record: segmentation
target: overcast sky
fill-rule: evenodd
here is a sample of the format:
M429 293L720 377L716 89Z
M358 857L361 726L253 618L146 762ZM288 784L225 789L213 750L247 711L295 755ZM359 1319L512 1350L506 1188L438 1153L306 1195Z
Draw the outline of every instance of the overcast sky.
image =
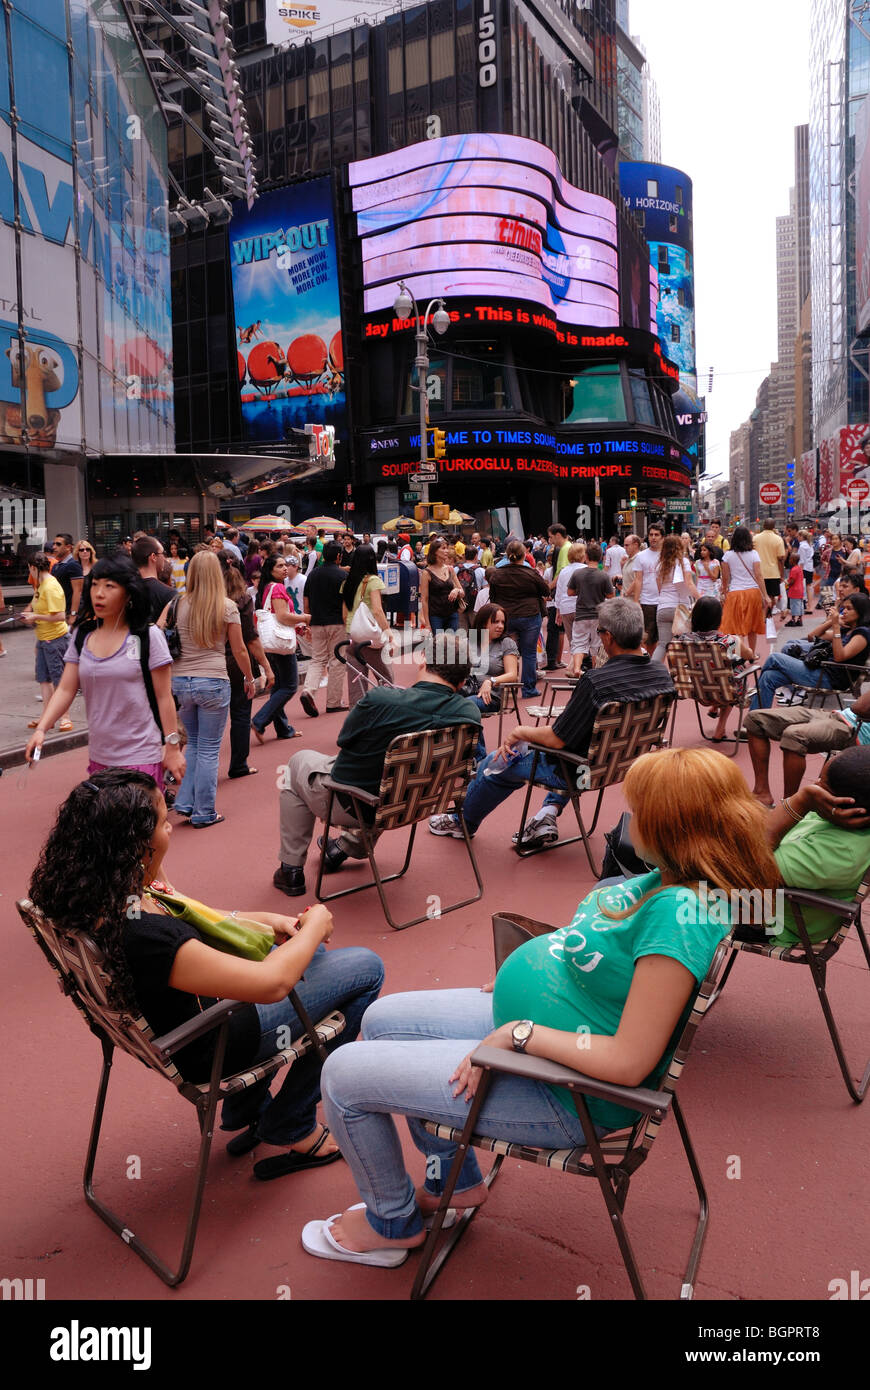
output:
M794 127L809 120L809 21L811 0L728 0L630 0L630 30L646 50L661 101L662 162L680 168L693 179L697 362L700 394L706 391L708 368L714 367L714 389L708 397L708 475L728 472L729 436L754 409L756 391L777 355L776 217L789 212L789 189L794 185Z

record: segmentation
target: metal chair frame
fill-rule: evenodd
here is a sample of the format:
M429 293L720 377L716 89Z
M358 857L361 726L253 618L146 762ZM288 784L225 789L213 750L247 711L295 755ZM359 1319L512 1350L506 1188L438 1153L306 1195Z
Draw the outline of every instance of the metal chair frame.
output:
M243 1004L230 1000L221 1001L169 1033L156 1038L143 1016L123 1015L110 1033L103 1007L73 970L69 958L53 948L45 932L52 931L63 939L64 933L47 921L32 903L24 899L17 904L19 913L56 974L62 994L69 996L102 1046L102 1065L83 1172L83 1191L88 1206L169 1287L178 1287L187 1276L192 1261L206 1181L218 1099L243 1089L293 1063L313 1048L323 1062L327 1057L324 1044L345 1029L345 1017L336 1011L315 1026L294 991L288 996L305 1030L298 1041L269 1059L231 1077L221 1077L231 1017ZM173 1270L123 1219L96 1195L93 1180L113 1059L116 1047L168 1080L196 1109L200 1140L183 1242L177 1266ZM171 1060L187 1044L217 1029L217 1035L209 1082L198 1084L183 1080ZM76 932L76 937L91 958L91 968L105 980L109 979L102 952L90 936Z
M752 696L746 687L749 676L755 677L755 694L758 688L758 676L763 666L758 662L738 671L731 670L721 646L715 642L706 641L695 643L685 642L675 639L668 643L667 657L676 693L668 741L672 747L679 700L693 700L699 729L704 741L713 742L712 736L705 731L701 716L701 706L716 703L720 708L726 706L739 711L734 734L723 741L734 746L726 756L735 757L740 746L740 735L745 715ZM712 688L713 682L695 667L696 662L709 661L719 678L729 678L732 688L732 699L724 700Z
M439 917L477 901L483 896L483 884L470 836L464 818L462 807L473 764L473 755L479 733L478 725L462 724L443 729L400 735L392 741L386 753L380 794L375 795L331 778L324 779L323 786L329 792L315 895L322 902L326 903L376 886L386 920L394 930L402 930L430 919L427 913L400 923L393 920L383 886L404 877L410 865L418 824L432 813L428 807L412 820L407 820L392 828L399 829L409 824L411 828L403 866L395 873L383 877L378 866L374 850L381 833L377 823L388 809L390 754L404 749L413 741L451 733L465 742L463 765L452 778L442 797L446 809L450 804L458 819L477 885L477 893L440 909ZM321 891L335 800L338 795L350 800L357 825L353 828L361 837L372 872L372 878L366 882L326 894Z
M853 924L869 971L870 969L870 946L861 920L862 906L870 890L870 868L854 899L849 903L812 892L789 888L784 888L784 895L792 905L799 942L790 946L779 946L735 940L732 933L726 940L730 955L718 986L710 1001L710 1007L717 1001L727 982L738 954L743 953L762 956L808 967L810 971L841 1074L849 1094L855 1103L863 1102L870 1082L870 1060L866 1063L861 1080L856 1083L852 1075L828 995L826 984L827 966L846 938ZM820 943L811 941L802 911L802 907L815 907L830 911L842 923L833 937Z
M808 708L815 708L818 700L819 707L824 708L826 696L835 696L839 710L844 708L844 698L854 700L861 696L863 683L870 679L870 662L863 664L830 662L826 660L820 667L821 672L845 672L849 683L845 689L838 689L833 686L795 684L793 688L789 706L793 705L796 692L800 690L806 691L806 698L802 703Z
M698 1201L698 1218L680 1290L680 1300L692 1300L709 1217L709 1206L705 1185L675 1089L699 1025L715 991L715 984L728 948L723 941L717 949L705 979L697 993L661 1089L627 1088L594 1079L555 1063L482 1045L472 1054L472 1063L484 1070L462 1131L428 1121L425 1128L442 1138L456 1138L457 1150L420 1262L411 1295L412 1301L424 1298L444 1264L472 1222L479 1208L464 1209L439 1246L444 1220L469 1147L485 1148L498 1155L484 1181L488 1189L495 1183L507 1156L597 1180L636 1300L646 1300L647 1294L623 1216L632 1176L648 1158L659 1131L669 1112L673 1112ZM495 1075L511 1075L569 1088L589 1145L569 1151L536 1149L478 1135L474 1128ZM641 1112L633 1128L598 1137L587 1106L587 1097L607 1100ZM507 913L492 918L497 944L500 929L514 938L506 954L524 939L550 932L552 927Z
M604 792L624 779L625 771L616 777L610 778L610 758L600 764L596 760L601 732L601 721L612 717L615 710L623 711L621 718L624 723L626 709L638 710L638 719L652 717L656 700L662 702L657 731L660 737L653 737L643 751L649 751L666 743L666 726L673 695L660 695L647 700L607 703L597 713L591 736L588 755L580 756L563 749L556 749L530 743L534 757L523 803L517 841L513 848L520 857L529 857L582 841L590 867L597 879L601 871L593 857L590 838L597 828ZM523 848L522 843L534 786L548 784L536 782L536 776L540 760L544 755L556 763L570 799L580 833L543 846ZM581 814L580 797L584 791L598 791L592 823L587 827ZM603 745L601 751L609 751Z

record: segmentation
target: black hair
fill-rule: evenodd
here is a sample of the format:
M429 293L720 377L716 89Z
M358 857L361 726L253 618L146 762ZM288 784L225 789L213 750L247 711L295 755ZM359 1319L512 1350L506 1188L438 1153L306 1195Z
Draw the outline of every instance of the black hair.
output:
M258 609L262 609L266 592L271 584L280 582L273 580L273 573L275 565L285 561L285 556L280 553L268 555L261 566L256 605Z
M858 745L840 752L827 765L827 783L832 794L838 797L850 797L855 801L855 808L870 812L870 746Z
M114 985L109 994L111 1006L123 1009L137 1008L135 993L121 939L123 924L132 905L137 907L144 881L143 859L158 822L155 781L149 775L129 769L113 768L94 774L74 788L61 806L31 879L29 896L38 908L60 928L88 932L98 942L111 968Z
M111 556L98 560L85 578L75 627L91 632L99 625L91 601L92 584L100 580L107 580L118 584L126 590L128 598L124 617L132 633L141 632L149 626L151 618L151 597L144 580L128 555L123 552L117 552Z
M851 603L857 614L858 626L865 627L870 623L870 597L866 593L856 592L848 596L844 602Z
M731 540L731 549L737 553L749 553L753 548L753 539L749 528L742 526L738 526L734 531Z
M427 671L439 677L457 689L468 679L472 665L468 632L441 630L436 632L427 632L423 649Z
M353 606L357 591L364 579L368 576L377 574L377 559L375 551L371 546L361 546L355 549L351 558L348 575L342 587L341 593L343 601L349 611Z
M691 632L713 632L719 630L722 616L722 603L712 595L705 595L696 601L691 612Z
M324 545L322 553L323 562L329 564L336 564L341 554L341 548L336 542L332 541Z

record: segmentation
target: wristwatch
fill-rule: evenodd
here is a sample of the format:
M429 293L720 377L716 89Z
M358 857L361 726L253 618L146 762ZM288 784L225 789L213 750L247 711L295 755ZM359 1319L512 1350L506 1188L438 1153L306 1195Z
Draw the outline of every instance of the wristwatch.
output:
M518 1052L525 1052L527 1045L533 1034L534 1030L534 1023L530 1020L523 1020L516 1023L512 1031L512 1042L514 1050Z
M171 732L165 736L164 743L165 745L178 746L180 745L180 735L176 732Z

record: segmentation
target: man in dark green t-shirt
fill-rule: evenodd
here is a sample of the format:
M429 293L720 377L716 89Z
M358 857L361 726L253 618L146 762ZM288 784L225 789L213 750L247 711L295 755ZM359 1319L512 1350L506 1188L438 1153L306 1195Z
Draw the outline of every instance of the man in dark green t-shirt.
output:
M316 819L325 819L329 794L322 784L329 777L375 795L379 792L386 750L398 735L466 723L480 725L480 712L474 703L457 693L471 671L467 633L438 633L435 646L426 650L426 662L417 681L408 689L381 687L368 692L347 716L337 740L340 751L337 757L304 750L291 758L285 770L280 793L281 864L273 879L274 886L291 896L305 895L304 866ZM333 809L333 821L349 829L327 846L327 871L337 870L347 857L365 857L360 836L352 831L358 821L337 796Z

